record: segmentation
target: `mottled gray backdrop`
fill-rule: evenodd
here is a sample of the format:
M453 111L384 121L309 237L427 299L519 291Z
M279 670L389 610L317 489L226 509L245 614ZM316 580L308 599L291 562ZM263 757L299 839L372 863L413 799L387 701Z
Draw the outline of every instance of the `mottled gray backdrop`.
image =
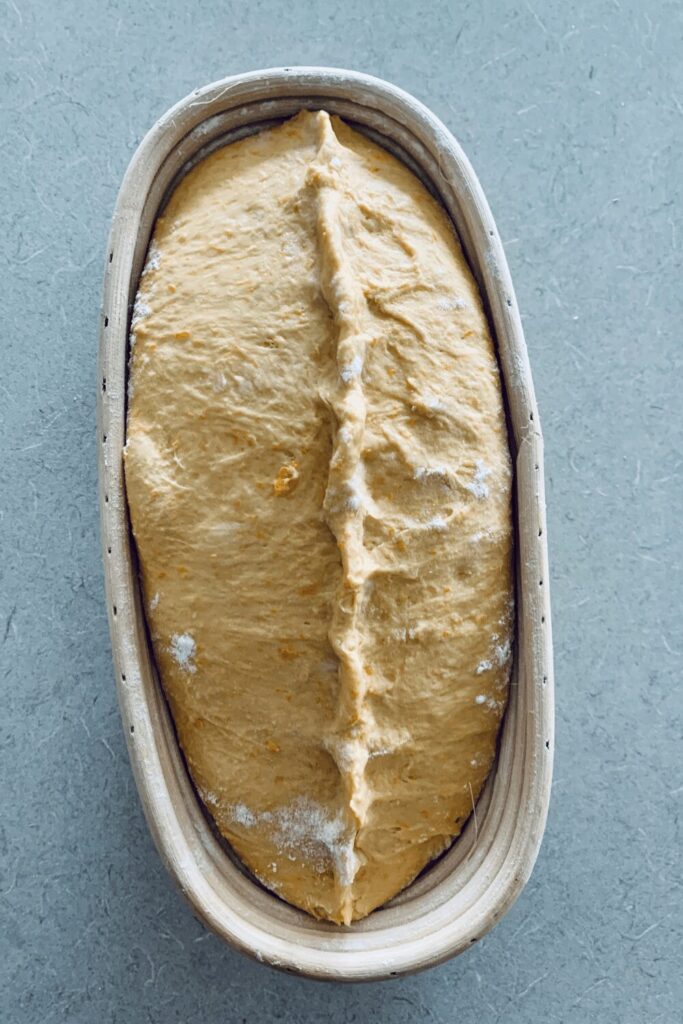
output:
M481 0L472 3L286 2L5 0L0 5L0 249L3 359L0 373L2 581L0 598L2 778L0 1016L10 1024L179 1022L185 1024L408 1022L534 1024L676 1024L683 1004L680 872L682 596L681 205L683 113L683 7L673 0ZM511 913L483 942L454 962L415 978L370 986L325 986L274 973L227 950L194 920L174 891L148 837L130 773L115 698L100 568L96 482L95 367L103 255L117 188L133 149L158 115L192 88L241 70L295 63L347 66L391 79L427 103L460 138L481 178L503 235L524 319L546 440L558 709L556 774L547 836L532 881Z

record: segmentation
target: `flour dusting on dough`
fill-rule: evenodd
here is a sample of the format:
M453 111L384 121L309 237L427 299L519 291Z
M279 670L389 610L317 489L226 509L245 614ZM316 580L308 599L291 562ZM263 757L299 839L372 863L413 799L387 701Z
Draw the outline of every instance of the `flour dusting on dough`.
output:
M363 368L363 361L360 355L355 355L351 362L343 366L340 371L340 375L343 381L348 384L349 383L360 376Z
M135 344L134 332L144 318L148 318L151 312L151 308L147 302L142 298L139 292L135 298L131 320L131 347Z
M196 645L194 639L188 632L184 634L174 634L171 638L171 643L169 649L170 653L180 667L185 671L189 673L196 673L196 666L193 662L196 650Z
M506 637L503 642L495 644L494 653L497 664L501 667L505 665L509 660L511 656L511 642L510 637Z
M145 264L141 276L142 278L151 271L158 269L160 264L160 252L156 245L152 242L149 247Z
M235 822L245 827L253 827L257 822L257 817L244 803L236 803L231 809L232 817Z
M414 479L424 481L430 478L439 478L446 481L449 476L449 473L446 467L441 465L433 465L435 466L423 467L415 467L413 473Z
M357 858L353 850L353 833L349 834L341 811L331 818L321 805L307 797L301 796L289 804L272 811L255 812L239 802L229 809L230 816L235 823L248 828L264 826L279 850L293 860L302 857L320 873L332 866L341 885L349 885L353 879L357 865Z
M437 308L443 311L461 310L467 308L467 304L463 299L456 297L440 296L436 302Z
M484 463L482 459L477 459L475 463L475 469L472 482L466 483L465 487L480 500L489 497L489 488L485 481L491 475L491 470Z
M363 504L363 491L364 487L361 473L358 468L346 483L348 494L346 501L346 506L349 510L354 511L359 510Z
M421 403L425 409L435 412L443 412L446 407L443 400L430 393L426 393L422 398Z

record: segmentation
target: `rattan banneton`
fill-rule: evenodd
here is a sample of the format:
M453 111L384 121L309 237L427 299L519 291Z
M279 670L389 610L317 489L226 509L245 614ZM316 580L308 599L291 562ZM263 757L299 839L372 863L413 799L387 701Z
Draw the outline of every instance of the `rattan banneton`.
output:
M139 794L161 858L198 917L234 947L271 965L312 977L340 980L368 980L406 974L438 963L466 949L492 927L514 902L530 875L544 831L550 792L553 748L553 674L541 430L521 322L501 241L480 184L459 145L439 120L410 95L385 82L348 70L298 67L265 70L234 76L195 91L167 112L143 139L125 174L114 213L106 259L99 367L100 502L107 602L120 708ZM517 609L515 654L510 703L503 723L498 759L473 815L452 849L391 903L347 929L318 921L281 901L252 879L213 830L189 779L151 656L140 594L123 479L129 317L154 220L173 182L207 151L293 114L303 107L338 113L404 160L440 199L453 220L483 296L496 342L508 410L515 474Z

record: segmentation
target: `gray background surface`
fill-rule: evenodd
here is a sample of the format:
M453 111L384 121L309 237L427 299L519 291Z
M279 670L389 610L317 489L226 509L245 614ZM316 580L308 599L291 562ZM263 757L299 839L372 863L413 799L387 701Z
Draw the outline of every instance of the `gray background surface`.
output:
M681 206L683 110L682 3L617 0L452 3L284 2L28 2L0 3L0 176L3 355L0 389L2 430L0 651L3 677L0 1014L7 1022L184 1022L452 1022L651 1024L679 1020L683 1002L680 871L682 594ZM524 318L546 439L558 708L556 774L547 835L533 879L514 909L489 937L456 961L415 978L370 986L324 986L268 971L227 950L197 924L171 887L146 830L131 777L116 704L99 560L95 425L97 329L106 235L119 181L137 143L158 115L192 88L236 71L295 62L347 66L387 77L424 100L461 139L481 178L504 238Z

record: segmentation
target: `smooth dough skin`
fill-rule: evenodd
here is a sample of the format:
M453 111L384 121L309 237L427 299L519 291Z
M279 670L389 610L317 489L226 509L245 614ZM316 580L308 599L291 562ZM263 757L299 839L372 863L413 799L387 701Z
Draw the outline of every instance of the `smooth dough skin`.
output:
M317 917L346 924L367 914L404 888L462 830L488 773L507 696L512 618L511 468L498 368L480 298L447 216L410 171L388 153L326 112L303 113L280 126L227 146L204 159L183 179L157 223L133 313L126 484L156 659L193 781L222 833L262 884Z

